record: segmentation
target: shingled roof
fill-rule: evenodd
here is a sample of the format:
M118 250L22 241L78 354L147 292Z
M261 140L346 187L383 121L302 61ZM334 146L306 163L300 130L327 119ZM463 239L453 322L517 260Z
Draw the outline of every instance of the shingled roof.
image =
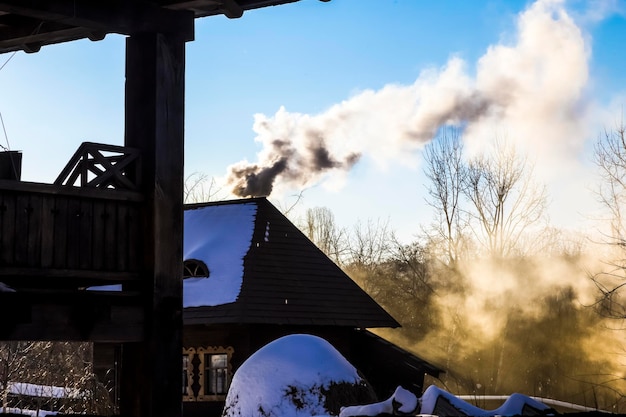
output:
M190 246L199 247L203 245L196 238L204 234L215 242L232 242L232 232L224 224L241 225L249 221L248 216L252 213L249 247L243 256L243 272L241 277L237 277L237 271L229 271L230 277L219 276L214 279L241 279L240 289L231 302L221 304L190 307L184 309L184 324L217 323L255 323L301 325L329 325L362 328L387 327L399 327L398 323L319 249L290 221L264 197L211 203L190 205L185 207L185 253L190 255ZM224 254L207 261L208 270L213 271L211 263L224 261ZM185 294L190 293L190 287L185 284ZM190 241L192 233L196 241ZM189 221L193 216L194 224ZM201 227L206 224L206 231ZM244 206L249 210L241 210Z

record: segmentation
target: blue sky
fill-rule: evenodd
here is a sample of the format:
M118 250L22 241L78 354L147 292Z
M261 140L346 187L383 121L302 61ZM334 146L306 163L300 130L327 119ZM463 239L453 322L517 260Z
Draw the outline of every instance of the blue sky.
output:
M538 177L549 185L552 216L557 225L579 227L586 222L593 207L591 192L590 146L602 127L619 120L626 95L626 54L622 53L626 37L626 2L606 0L529 2L505 0L464 1L366 0L301 1L297 3L251 11L235 21L219 16L196 20L196 40L187 44L186 99L186 173L201 172L216 178L225 177L229 166L238 162L261 163L267 136L280 131L281 138L312 128L321 131L328 147L336 147L341 157L354 150L363 156L350 170L335 170L297 182L277 183L271 198L279 206L288 206L299 191L305 189L299 209L324 205L334 212L340 225L351 226L358 220L387 220L403 239L410 240L432 216L424 202L425 190L419 151L428 140L407 143L391 124L405 115L403 131L418 125L426 109L431 109L451 91L448 82L460 91L480 91L504 107L494 96L498 80L513 78L523 99L511 103L516 115L483 118L468 137L477 147L498 131L537 150ZM10 58L0 73L0 110L11 149L24 151L23 180L52 182L82 141L123 144L124 37L109 34L102 42L81 41L44 47L38 54L1 54L0 67ZM519 115L552 102L555 108L578 112L576 119L565 122L553 108L543 111L545 121L534 113L525 118ZM334 111L358 113L350 124L338 127ZM521 33L529 33L530 47L521 46ZM255 128L255 114L271 129ZM534 25L544 18L555 20L547 26ZM522 16L527 16L526 32L521 28ZM533 44L533 35L545 40Z

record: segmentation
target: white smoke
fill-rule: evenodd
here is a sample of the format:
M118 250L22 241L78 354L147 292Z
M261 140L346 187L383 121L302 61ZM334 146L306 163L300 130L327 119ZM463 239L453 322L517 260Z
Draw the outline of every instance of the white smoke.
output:
M497 45L490 47L477 64L476 89L501 104L499 113L490 115L477 123L470 123L466 132L466 138L471 145L493 139L495 126L516 143L544 158L556 158L559 165L571 160L572 156L578 153L591 133L585 127L589 125L587 119L589 110L585 90L589 79L588 64L590 53L582 33L559 1L538 1L520 15L517 25L518 36L514 45ZM555 165L539 163L539 167Z
M377 91L366 90L316 115L293 113L281 108L274 116L256 115L254 126L256 138L263 146L255 165L244 161L230 167L228 181L238 195L253 195L249 182L272 181L261 188L266 195L277 189L302 189L351 169L361 156L365 155L382 166L392 163L415 164L421 148L433 138L441 128L447 125L461 125L464 129L464 138L468 152L479 151L502 135L522 150L528 150L537 167L535 173L548 183L581 176L579 157L587 140L596 138L598 125L590 122L597 112L588 96L590 45L584 34L566 9L564 0L538 0L518 16L514 35L509 43L491 45L473 68L474 75L470 75L468 62L454 56L441 68L424 70L412 85L388 85ZM321 151L333 163L315 164L315 155Z

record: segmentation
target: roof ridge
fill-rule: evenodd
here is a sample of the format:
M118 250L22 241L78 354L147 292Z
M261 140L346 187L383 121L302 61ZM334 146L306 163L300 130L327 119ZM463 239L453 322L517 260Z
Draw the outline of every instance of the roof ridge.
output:
M239 204L258 203L263 201L267 201L267 197L253 197L249 198L244 198L225 200L211 201L207 202L193 203L187 203L183 205L185 210L190 209L194 209L212 206L227 205Z

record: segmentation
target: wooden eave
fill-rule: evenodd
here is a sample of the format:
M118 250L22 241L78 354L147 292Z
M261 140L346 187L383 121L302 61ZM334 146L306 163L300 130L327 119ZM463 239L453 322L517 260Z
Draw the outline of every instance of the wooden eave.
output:
M161 0L155 1L133 0L0 0L0 53L22 50L26 52L37 52L44 45L59 43L81 39L100 40L110 33L129 35L149 32L170 33L182 37L186 42L194 39L194 18L223 14L230 18L238 18L248 10L294 2L299 0Z
M436 366L391 342L367 330L363 330L352 334L354 339L355 345L360 347L359 353L367 352L366 356L363 360L369 360L374 357L389 369L394 369L394 371L405 375L407 380L410 380L415 373L424 372L436 378L446 371L441 368Z
M229 18L237 18L242 16L245 11L264 7L296 2L300 0L224 0L218 1L196 0L184 1L166 0L161 2L166 7L175 10L189 10L193 11L196 17L204 17L222 14Z
M88 340L98 342L140 342L144 337L145 313L140 292L68 291L55 290L48 293L40 291L34 292L25 291L10 293L0 293L0 313L4 319L0 322L0 340L50 340L54 341L73 340Z

